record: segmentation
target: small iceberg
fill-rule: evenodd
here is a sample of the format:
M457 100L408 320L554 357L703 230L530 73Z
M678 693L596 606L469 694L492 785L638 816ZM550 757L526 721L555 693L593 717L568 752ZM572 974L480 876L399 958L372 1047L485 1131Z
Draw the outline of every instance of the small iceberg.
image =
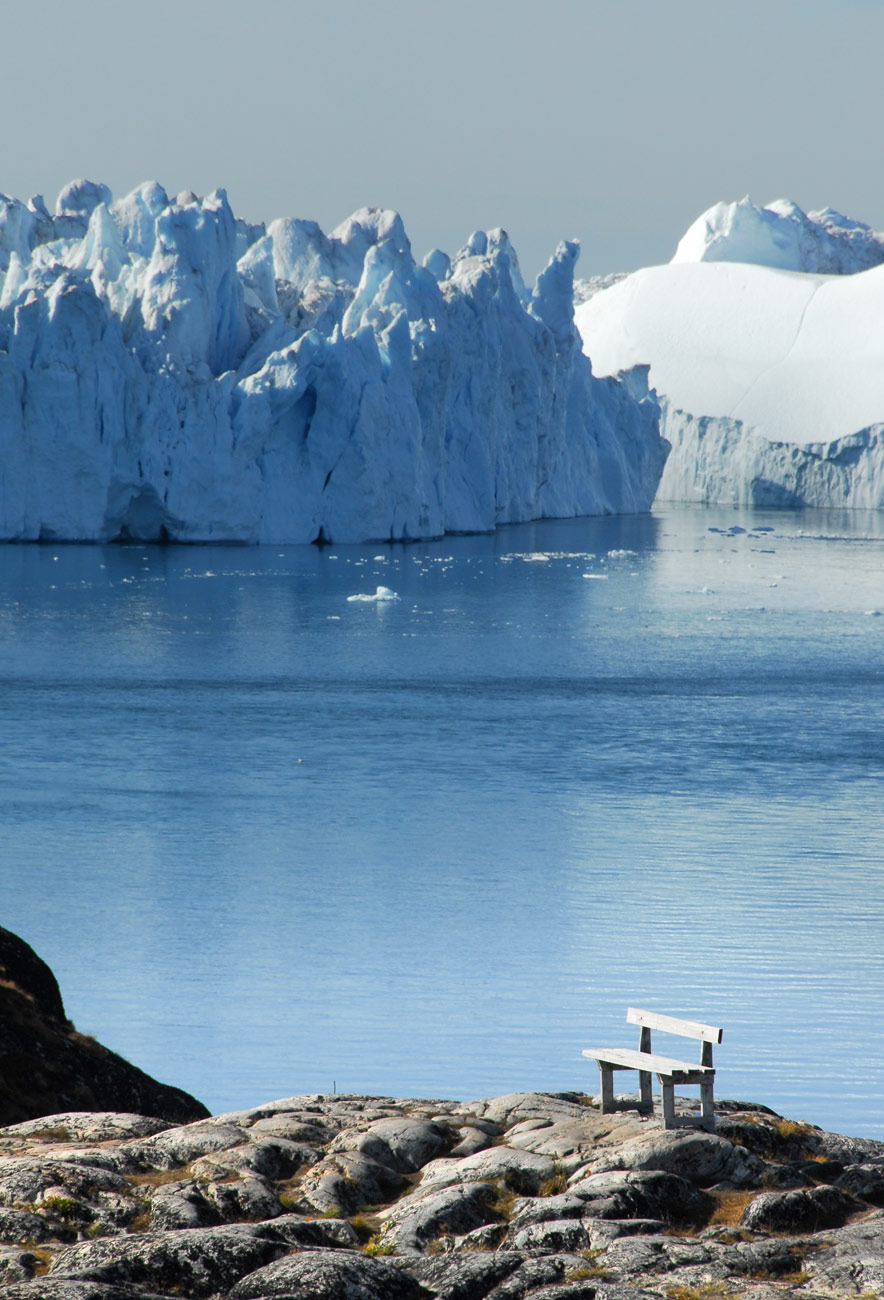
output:
M398 601L400 598L396 592L385 586L378 586L374 594L355 594L347 597L348 602L355 602L372 603Z

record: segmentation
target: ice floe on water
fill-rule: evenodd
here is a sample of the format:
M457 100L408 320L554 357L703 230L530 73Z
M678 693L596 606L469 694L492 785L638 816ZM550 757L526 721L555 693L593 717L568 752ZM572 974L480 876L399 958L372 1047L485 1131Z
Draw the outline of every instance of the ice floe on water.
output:
M347 597L347 602L366 603L381 603L392 602L400 600L398 593L387 587L379 585L374 594L354 594Z

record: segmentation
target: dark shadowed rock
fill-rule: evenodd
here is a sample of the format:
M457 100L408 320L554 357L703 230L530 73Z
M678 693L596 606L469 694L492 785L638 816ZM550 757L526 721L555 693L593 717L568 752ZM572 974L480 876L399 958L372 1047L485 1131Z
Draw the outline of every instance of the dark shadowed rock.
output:
M257 1270L244 1278L230 1290L228 1300L271 1300L275 1297L302 1300L430 1300L431 1293L423 1289L413 1277L385 1261L358 1254L338 1251L312 1250L284 1258Z
M875 1205L884 1205L884 1164L862 1164L849 1167L837 1179L835 1185L852 1196Z
M490 1253L469 1252L409 1258L402 1266L440 1300L481 1300L524 1263L524 1256L514 1251L501 1250Z
M488 1293L487 1300L521 1300L528 1294L535 1300L547 1300L552 1293L547 1289L572 1285L569 1300L584 1300L597 1290L598 1283L595 1279L569 1282L570 1277L587 1262L580 1255L555 1254L526 1259L502 1282Z
M80 1243L60 1250L51 1264L52 1275L112 1283L142 1286L158 1292L170 1291L189 1297L206 1297L228 1289L242 1277L284 1254L289 1245L263 1225L237 1225L121 1236Z
M456 1185L437 1192L403 1198L380 1216L384 1223L383 1240L401 1251L421 1252L429 1242L443 1236L460 1236L498 1218L492 1207L497 1190L488 1183L475 1183L466 1186Z
M66 1024L66 1017L59 986L51 969L23 939L0 926L0 979L13 984L30 999L43 1017Z
M591 1175L575 1184L569 1191L584 1200L583 1216L607 1219L662 1219L674 1227L699 1226L708 1218L713 1203L710 1197L684 1178L660 1171L635 1172L629 1171L613 1171Z
M142 1289L95 1282L41 1277L35 1283L5 1287L3 1291L3 1300L177 1300L177 1298L146 1291Z
M742 1213L740 1223L742 1227L755 1231L787 1233L810 1233L826 1228L840 1227L845 1223L849 1214L858 1208L856 1202L841 1189L827 1186L792 1191L763 1193L752 1200Z
M185 1091L160 1083L92 1039L77 1033L66 1019L57 984L51 971L24 942L7 930L0 930L0 1126L69 1111L108 1111L131 1112L184 1123L207 1114L206 1109Z
M507 1243L512 1249L526 1254L564 1252L578 1252L590 1248L590 1238L588 1230L579 1219L560 1219L544 1221L520 1226L513 1224L507 1236Z

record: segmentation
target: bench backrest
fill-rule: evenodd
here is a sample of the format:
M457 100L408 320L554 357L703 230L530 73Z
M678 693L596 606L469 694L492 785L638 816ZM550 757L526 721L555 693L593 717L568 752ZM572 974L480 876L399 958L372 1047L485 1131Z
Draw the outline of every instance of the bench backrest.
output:
M639 1051L651 1052L651 1030L656 1029L665 1032L701 1040L701 1066L712 1066L712 1044L721 1042L723 1030L719 1028L658 1013L629 1007L626 1014L627 1022L640 1026Z

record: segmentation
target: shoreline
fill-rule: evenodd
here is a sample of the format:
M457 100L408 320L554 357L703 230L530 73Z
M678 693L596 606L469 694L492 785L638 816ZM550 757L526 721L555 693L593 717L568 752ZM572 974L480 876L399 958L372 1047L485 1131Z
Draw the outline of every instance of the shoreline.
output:
M714 1134L691 1128L663 1130L659 1117L627 1109L603 1116L585 1094L524 1092L471 1101L314 1094L286 1098L184 1124L117 1112L70 1112L0 1128L0 1288L7 1300L263 1300L302 1297L317 1300L578 1300L591 1299L725 1300L729 1297L871 1295L884 1287L884 1142L836 1134L783 1117L759 1103L718 1100ZM677 1098L680 1111L697 1109L695 1099Z

